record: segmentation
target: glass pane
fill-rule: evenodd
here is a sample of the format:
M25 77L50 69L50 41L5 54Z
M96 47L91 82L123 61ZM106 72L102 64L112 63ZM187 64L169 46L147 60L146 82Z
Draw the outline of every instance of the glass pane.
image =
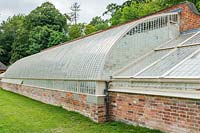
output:
M162 75L173 67L184 59L189 55L193 53L193 52L199 48L199 46L190 46L192 47L187 47L179 48L168 56L156 64L152 66L148 69L142 73L137 76L160 76Z
M185 34L181 35L175 39L174 39L166 44L166 45L160 47L157 49L162 49L175 47L189 38L193 35L197 33L191 33L189 34Z
M119 74L117 75L120 76L133 76L137 73L143 69L157 60L161 58L166 55L166 54L170 52L170 50L163 50L159 51L156 51L146 57L145 58L140 60L136 62L125 70L123 71Z
M200 33L199 33L184 43L183 45L196 44L200 44Z
M200 77L200 53L196 54L187 60L183 63L170 73L166 76L173 76L182 77L180 76L185 77Z

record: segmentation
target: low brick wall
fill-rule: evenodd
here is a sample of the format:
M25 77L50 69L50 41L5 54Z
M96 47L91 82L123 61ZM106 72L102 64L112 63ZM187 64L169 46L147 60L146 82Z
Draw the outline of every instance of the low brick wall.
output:
M110 111L109 109L111 120L125 122L131 124L138 125L151 128L158 129L162 131L177 133L195 133L200 132L200 100L197 100L178 98L165 97L159 96L143 95L123 93L114 92L110 92Z
M70 111L72 111L79 112L79 113L92 119L93 121L98 122L104 122L106 120L105 115L106 110L105 112L104 96L95 96L83 94L79 94L75 93L62 91L47 89L33 87L21 85L17 85L8 83L2 83L1 81L0 85L3 89L17 93L31 98L45 103L54 105L59 106L61 106L66 109Z
M162 131L176 133L184 132L185 133L200 133L200 100L169 97L163 96L144 95L129 93L109 92L109 112L110 120L117 121L121 121L130 124L142 126L155 129L158 129ZM104 96L95 96L83 94L80 94L55 90L39 88L27 86L11 84L7 83L0 83L0 85L3 89L17 93L31 98L46 103L58 106L61 106L67 110L79 112L79 113L92 119L93 121L101 123L106 121L106 109L105 105Z

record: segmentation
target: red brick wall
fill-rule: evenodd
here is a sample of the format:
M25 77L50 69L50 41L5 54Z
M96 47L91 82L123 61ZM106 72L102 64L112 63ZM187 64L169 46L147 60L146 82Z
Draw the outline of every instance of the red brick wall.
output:
M109 109L111 119L113 120L120 121L133 124L152 128L161 130L162 131L178 133L195 133L200 132L200 100L184 99L179 98L175 98L156 96L146 95L130 94L111 92L110 95L110 111Z
M46 89L39 88L26 86L10 84L8 83L1 83L1 85L0 85L3 89L7 90L26 96L36 100L41 101L45 103L54 105L59 106L61 106L66 109L71 111L75 111L90 118L94 121L96 122L100 122L100 123L105 121L105 105L104 103L100 103L102 104L88 102L87 99L88 95L82 94L77 94L70 92L66 92L54 90ZM99 97L102 98L104 101L104 97Z
M178 133L182 132L187 133L196 133L200 132L200 100L178 98L164 97L160 96L144 95L124 93L110 92L109 94L110 98L109 111L110 120L119 121L123 122L147 127L161 130L162 131ZM88 95L82 94L78 94L70 92L66 92L54 90L25 86L6 83L1 83L0 86L7 90L23 95L42 102L54 105L61 106L66 109L71 111L75 111L80 113L90 118L94 121L98 122L102 122L106 121L105 114L105 102L99 103L92 103L87 101Z
M192 6L191 3L187 2L184 3L180 4L179 4L168 8L157 13L158 14L165 12L166 12L180 8L182 9L182 11L180 15L181 24L180 26L180 30L181 32L189 30L197 29L200 28L200 15L196 14L191 8L190 6Z

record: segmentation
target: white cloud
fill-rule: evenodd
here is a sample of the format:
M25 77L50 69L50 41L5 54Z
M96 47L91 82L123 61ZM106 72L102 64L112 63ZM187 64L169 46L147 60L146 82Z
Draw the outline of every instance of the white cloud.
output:
M76 2L80 3L81 7L79 22L89 22L93 16L101 16L104 11L106 10L106 6L111 3L116 3L120 4L127 0L48 0L49 1L55 5L58 10L60 10L61 13L68 13L70 12L70 8L73 3ZM0 0L0 22L7 19L9 16L13 16L15 14L27 14L32 10L36 8L36 7L40 5L47 0L4 0Z

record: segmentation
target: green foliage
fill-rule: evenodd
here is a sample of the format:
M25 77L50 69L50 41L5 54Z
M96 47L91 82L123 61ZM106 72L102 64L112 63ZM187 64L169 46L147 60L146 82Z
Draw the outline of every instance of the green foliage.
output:
M121 7L115 12L110 20L112 25L115 25L126 22L133 19L138 18L145 15L150 14L162 9L162 7L159 1L157 0L153 0L137 1L133 0L131 1L130 1L123 3Z
M20 59L26 56L39 52L44 49L58 44L67 40L67 38L64 31L66 30L67 20L69 20L70 19L68 15L63 15L56 9L54 5L48 2L45 2L34 10L28 15L24 17L23 15L14 16L3 22L0 28L1 28L0 33L0 46L3 50L4 51L0 50L1 52L0 61L1 61L6 64L13 63L19 59Z
M110 122L102 124L95 123L88 118L81 115L77 113L65 110L59 107L48 105L13 93L5 91L0 89L0 108L1 106L0 113L0 132L3 133L161 133L160 131L144 128L143 127L127 125L119 122Z
M90 25L86 25L85 30L85 34L90 34L96 31L96 30L95 26L88 24Z
M112 25L115 25L126 22L133 19L138 18L142 16L144 16L155 12L173 5L177 4L181 2L184 2L185 0L148 0L128 0L121 5L111 4L107 6L107 11L104 13L112 15L110 21ZM198 0L189 0L189 1L194 3L197 7L199 11L200 9L200 5Z
M1 57L4 53L4 48L3 50L2 46L0 46L0 55Z
M120 19L120 23L127 22L127 21L132 19L140 17L139 16L139 14L142 8L141 4L135 3L137 2L132 2L130 6L131 7L127 6L122 9L122 14Z
M123 13L122 13L121 9L119 10L117 10L115 14L115 15L112 16L110 20L112 25L114 26L115 25L122 23L120 20L121 20L121 17Z
M3 21L0 28L0 46L2 50L1 51L0 61L7 65L8 65L11 58L11 54L12 46L15 40L18 33L18 29L19 30L23 27L23 23L25 18L23 15L18 15L14 16L12 18L8 18L7 21Z
M66 36L62 33L51 29L46 26L40 27L42 26L38 26L36 27L29 33L29 37L27 38L29 38L28 43L29 41L29 48L27 52L29 55L40 52L42 50L47 48L58 44L62 42L66 41Z
M105 14L113 16L116 12L118 10L122 7L120 6L115 3L112 3L110 4L106 7L106 11L102 14L105 15Z
M45 2L34 10L27 16L26 15L23 25L23 29L21 26L21 29L17 31L17 34L12 47L12 54L10 62L12 63L19 59L23 58L23 57L37 53L44 49L58 44L62 42L66 41L66 36L63 32L65 28L66 22L68 16L64 15L61 14L54 6L54 5L48 2Z
M102 19L101 17L97 16L93 18L92 18L91 22L89 24L94 26L96 30L96 31L103 30L107 29L109 26L108 27L108 22Z
M27 56L28 55L27 51L28 51L29 44L28 43L28 31L24 28L19 28L21 29L17 30L16 35L16 37L12 45L11 57L10 62L13 63L19 59L20 59Z
M83 25L79 25L81 24L77 25L71 25L69 28L69 34L68 32L70 39L74 39L80 37L81 37L82 33Z
M31 13L26 17L26 21L25 22L28 29L32 29L37 26L47 26L47 27L52 29L58 31L62 32L64 27L66 23L66 20L68 16L64 15L63 15L56 9L54 5L48 2L45 2L40 6L35 9L36 10L31 11Z
M61 32L51 30L50 33L50 35L48 39L48 43L47 47L50 48L48 47L54 46L58 44L62 43L69 40L65 34Z
M183 2L187 1L185 0L157 0L162 6L166 7L170 6ZM197 5L197 4L199 0L186 0L193 3L195 4L193 5Z
M50 29L46 26L39 26L35 27L32 31L30 31L29 35L28 39L29 37L29 48L28 52L29 54L33 54L36 53L45 48L47 48L48 42L50 41L48 41L50 34Z
M196 5L199 12L200 12L200 0Z

